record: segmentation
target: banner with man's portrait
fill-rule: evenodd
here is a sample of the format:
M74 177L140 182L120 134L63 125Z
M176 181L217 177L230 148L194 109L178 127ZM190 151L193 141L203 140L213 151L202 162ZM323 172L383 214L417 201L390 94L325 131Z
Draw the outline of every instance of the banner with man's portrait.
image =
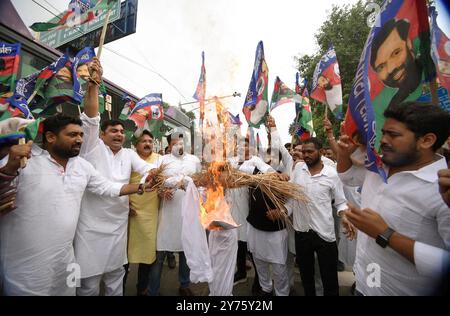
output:
M380 173L386 179L380 158L377 152L381 137L381 132L384 122L383 112L389 105L407 101L415 101L422 95L423 84L435 76L435 69L430 53L430 31L425 0L393 0L384 2L376 21L370 32L361 56L349 100L349 105L343 131L352 138L358 130L361 141L367 145L367 157L366 166L369 170Z
M342 119L342 90L340 73L335 50L332 44L329 49L316 66L313 77L311 96L314 99L324 104L327 104L337 119Z

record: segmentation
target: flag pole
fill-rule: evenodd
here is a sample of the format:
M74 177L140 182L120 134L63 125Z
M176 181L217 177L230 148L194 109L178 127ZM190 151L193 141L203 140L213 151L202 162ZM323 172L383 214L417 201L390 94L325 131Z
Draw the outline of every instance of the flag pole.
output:
M99 60L100 59L105 39L106 34L107 26L109 22L110 12L111 14L111 9L109 9L107 13L105 18L101 35L99 44L97 56Z
M38 91L37 89L33 91L33 92L30 96L27 101L27 105L31 103L35 96L37 95ZM27 157L22 157L20 160L20 167L24 169L27 163ZM26 143L26 141L24 137L23 138L19 138L18 143L20 145L25 145Z
M293 144L295 139L296 131L295 129L292 136L290 149L292 152L293 148ZM297 114L296 116L295 123L293 124L297 124L299 117L299 116L301 113L301 109L300 109Z
M106 35L106 32L109 21L111 10L112 9L108 9L104 22L100 39L97 56L99 60L101 56L104 43ZM107 109L109 118L111 121L111 113L109 108Z
M327 120L328 118L328 104L325 103L325 115L324 115Z
M21 168L25 168L25 167L27 163L27 157L22 157L20 160L20 166ZM20 138L19 141L19 145L24 145L26 144L25 140L26 142L25 138Z

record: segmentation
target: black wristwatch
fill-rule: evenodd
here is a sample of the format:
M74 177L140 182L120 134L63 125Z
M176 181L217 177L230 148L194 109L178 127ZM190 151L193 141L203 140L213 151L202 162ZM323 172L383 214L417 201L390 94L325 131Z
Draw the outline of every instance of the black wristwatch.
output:
M392 235L395 231L389 227L383 232L384 233L378 235L376 239L376 243L382 247L382 248L386 248L387 247L389 243L389 239L390 239Z
M142 183L140 184L139 185L137 193L138 195L142 195L144 192L144 184Z

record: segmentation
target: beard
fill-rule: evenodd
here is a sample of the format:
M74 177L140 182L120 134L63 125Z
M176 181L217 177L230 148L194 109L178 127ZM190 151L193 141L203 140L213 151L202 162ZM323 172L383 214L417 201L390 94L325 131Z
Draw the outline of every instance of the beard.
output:
M80 150L81 144L75 144L70 147L64 147L58 144L56 144L53 146L53 150L55 154L64 159L67 159L78 156L80 152Z
M309 158L305 158L303 159L306 164L308 167L312 167L319 163L321 161L321 157L319 156L315 159Z
M414 59L413 54L409 51L408 51L405 63L398 67L393 70L383 82L387 86L399 89L397 93L394 97L398 103L402 101L417 88L421 81L422 66L418 60ZM404 78L401 80L396 80L394 79L400 71L404 71Z
M324 89L325 90L330 91L328 90L332 90L333 87L329 81L325 86Z
M383 154L382 159L383 163L390 167L401 167L409 165L415 162L419 159L419 153L416 148L415 144L410 146L407 152L397 152L389 146L385 145L381 145L381 149Z

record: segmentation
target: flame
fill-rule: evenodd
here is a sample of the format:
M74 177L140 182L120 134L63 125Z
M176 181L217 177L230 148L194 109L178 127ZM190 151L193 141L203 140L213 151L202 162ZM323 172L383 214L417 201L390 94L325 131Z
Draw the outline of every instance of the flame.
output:
M203 127L203 135L206 136L205 142L211 144L211 153L214 161L209 165L207 173L210 177L209 185L206 188L206 198L201 202L200 213L200 219L203 227L210 230L219 230L239 227L231 216L230 207L226 201L223 187L220 180L226 173L225 168L226 164L225 160L226 158L227 140L225 136L225 130L230 124L227 110L217 97L214 97L215 106L205 107L206 127ZM215 114L217 118L217 124L213 123Z

